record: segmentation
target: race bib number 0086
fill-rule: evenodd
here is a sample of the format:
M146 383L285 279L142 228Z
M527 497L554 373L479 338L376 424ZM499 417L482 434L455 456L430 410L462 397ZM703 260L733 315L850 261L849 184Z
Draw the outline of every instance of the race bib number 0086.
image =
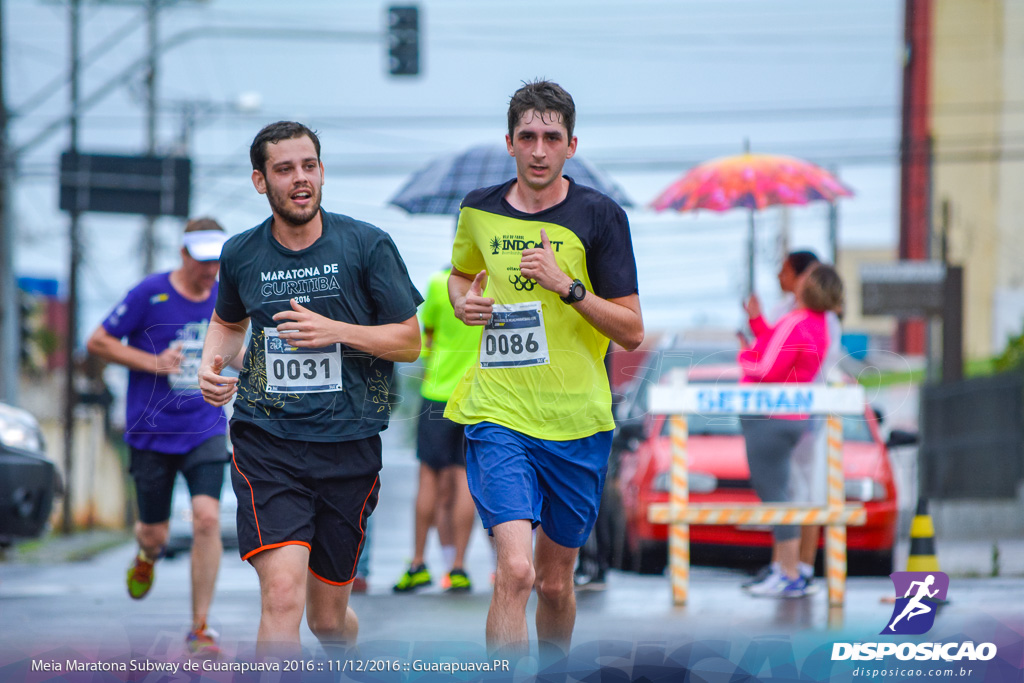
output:
M482 335L480 357L480 368L518 367L550 364L548 346L540 302L527 302L515 304L494 305L491 318Z
M265 347L267 382L267 392L278 393L312 393L338 391L342 390L342 365L340 344L314 348L296 348L280 338L276 328L268 327L265 330Z

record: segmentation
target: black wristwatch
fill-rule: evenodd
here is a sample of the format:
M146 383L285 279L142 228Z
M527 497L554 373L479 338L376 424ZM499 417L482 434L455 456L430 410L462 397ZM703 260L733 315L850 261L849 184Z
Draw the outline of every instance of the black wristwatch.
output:
M567 296L560 297L563 302L567 304L573 304L583 300L587 291L583 283L579 279L575 279L570 286Z

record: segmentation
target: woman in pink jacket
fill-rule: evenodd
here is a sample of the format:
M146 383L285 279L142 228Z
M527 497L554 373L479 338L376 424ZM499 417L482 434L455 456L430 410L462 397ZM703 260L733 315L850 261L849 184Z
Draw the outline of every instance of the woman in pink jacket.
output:
M753 346L740 352L738 358L742 373L741 382L792 383L809 383L815 380L826 354L830 342L825 313L839 308L843 301L843 284L835 269L826 265L818 265L802 276L796 290L797 308L779 319L772 328L759 316L751 319L751 327L757 337ZM810 425L808 415L741 416L752 485L763 503L789 502L790 459L793 448ZM808 593L808 582L798 571L800 531L798 526L780 525L774 527L773 556L778 557L778 564L766 580L748 587L752 595L779 597L802 597Z

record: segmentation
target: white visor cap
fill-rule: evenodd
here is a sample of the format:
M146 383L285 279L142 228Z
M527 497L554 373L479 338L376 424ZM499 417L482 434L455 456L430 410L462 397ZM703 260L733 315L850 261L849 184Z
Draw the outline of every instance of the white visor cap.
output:
M193 259L200 261L212 261L219 260L222 247L229 236L224 232L216 230L203 230L184 233L183 238L183 245Z

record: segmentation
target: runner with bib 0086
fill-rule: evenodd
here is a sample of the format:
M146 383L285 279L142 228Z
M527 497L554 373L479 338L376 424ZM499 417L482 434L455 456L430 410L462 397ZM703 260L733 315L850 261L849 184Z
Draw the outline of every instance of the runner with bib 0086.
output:
M463 200L453 250L449 294L457 317L467 325L484 326L478 364L467 372L448 401L445 416L467 426L467 480L483 524L494 536L498 559L495 585L486 628L487 643L493 652L515 657L529 650L525 610L534 586L537 590L536 633L546 653L559 657L569 648L575 615L573 575L577 552L593 528L607 467L612 431L611 394L603 360L611 339L627 349L636 348L644 338L635 265L626 214L613 200L562 175L563 163L575 153L577 140L573 133L575 109L571 96L555 83L540 81L526 84L513 95L508 112L507 149L516 162L516 178L500 185L473 191ZM537 528L535 549L530 529Z

